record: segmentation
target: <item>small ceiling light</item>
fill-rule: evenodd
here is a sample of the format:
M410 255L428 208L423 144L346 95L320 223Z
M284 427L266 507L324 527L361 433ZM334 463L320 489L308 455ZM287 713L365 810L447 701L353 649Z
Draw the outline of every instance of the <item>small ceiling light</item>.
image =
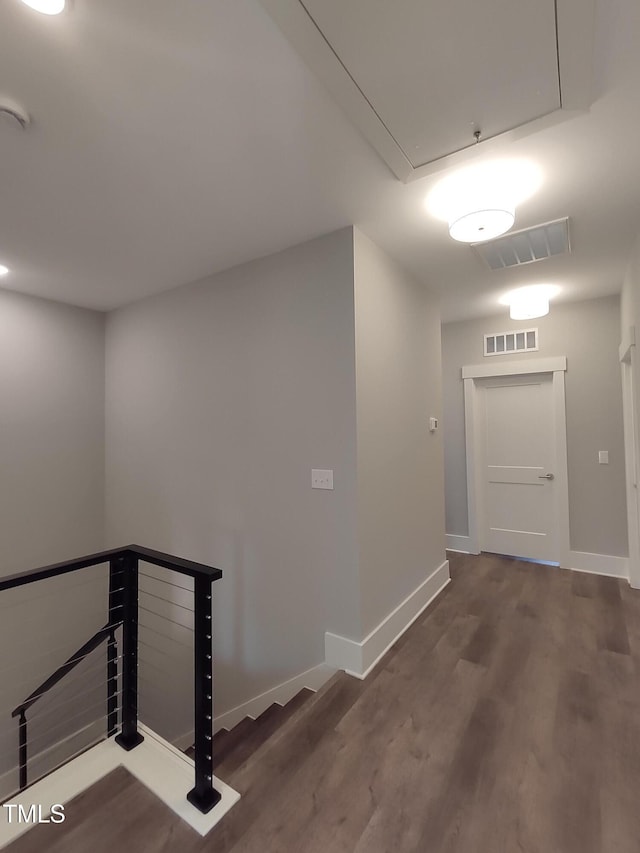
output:
M436 184L427 197L427 209L435 217L448 222L450 235L453 239L464 242L480 242L497 237L509 230L514 224L516 207L537 190L541 182L540 170L528 160L501 160L488 162L463 169L448 175Z
M22 0L23 3L33 9L43 14L50 15L57 15L64 11L66 3L66 0Z
M528 320L546 316L549 312L549 300L558 293L559 287L552 285L532 285L512 291L500 299L500 304L508 304L510 308L510 318L516 320Z
M8 267L4 266L5 265L0 264L0 277L7 275L9 271Z

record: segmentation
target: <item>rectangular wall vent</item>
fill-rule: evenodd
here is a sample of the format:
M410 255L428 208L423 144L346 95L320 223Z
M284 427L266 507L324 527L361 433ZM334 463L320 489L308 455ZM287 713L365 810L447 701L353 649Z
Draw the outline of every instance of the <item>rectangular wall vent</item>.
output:
M490 268L494 270L527 264L546 259L553 256L570 253L568 217L527 229L511 233L494 240L473 244L474 248Z
M519 330L506 332L487 334L484 335L484 356L489 356L510 354L522 352L530 352L538 350L538 328Z

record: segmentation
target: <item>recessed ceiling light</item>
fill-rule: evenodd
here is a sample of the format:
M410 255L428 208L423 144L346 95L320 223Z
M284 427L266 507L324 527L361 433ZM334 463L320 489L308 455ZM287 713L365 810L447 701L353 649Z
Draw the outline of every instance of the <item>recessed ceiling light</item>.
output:
M4 266L5 265L0 264L0 276L4 276L4 275L8 274L9 270L8 267Z
M427 210L435 217L448 222L451 238L464 242L478 242L494 238L510 229L514 224L516 206L535 193L541 182L541 170L528 160L513 159L487 162L459 170L448 175L436 184L426 199Z
M500 299L500 303L509 305L511 319L518 320L528 320L546 316L549 312L549 300L559 292L560 288L554 285L533 285L520 288L510 292Z
M23 3L33 9L41 13L48 15L56 15L65 10L66 0L22 0Z

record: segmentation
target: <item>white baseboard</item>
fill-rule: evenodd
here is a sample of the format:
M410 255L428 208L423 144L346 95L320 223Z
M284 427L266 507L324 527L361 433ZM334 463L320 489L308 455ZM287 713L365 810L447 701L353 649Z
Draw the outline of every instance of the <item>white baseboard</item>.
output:
M364 679L388 650L410 626L450 581L449 564L446 560L413 592L378 625L363 641L359 642L328 632L325 635L325 657L327 665L335 669L340 669L360 679Z
M446 534L446 548L449 550L465 553L474 553L471 546L471 540L469 536L456 535L452 534Z
M316 692L332 677L336 670L325 664L320 664L290 679L235 707L220 715L216 715L214 724L216 732L222 729L231 729L243 719L248 716L254 719L274 703L284 705L289 701L303 688L307 688Z
M608 555L596 554L586 552L570 551L568 559L568 565L562 567L577 571L613 577L629 580L629 573L628 558Z
M186 794L194 785L194 762L142 724L138 727L145 737L140 745L128 752L120 747L110 738L85 752L24 791L11 798L10 802L27 808L32 804L42 805L42 818L49 816L52 804L66 805L65 812L69 817L68 803L118 767L123 766L202 836L206 835L240 798L239 794L216 777L212 783L222 796L221 801L207 814L203 814L187 801ZM5 811L0 816L0 848L5 847L34 824L9 822Z

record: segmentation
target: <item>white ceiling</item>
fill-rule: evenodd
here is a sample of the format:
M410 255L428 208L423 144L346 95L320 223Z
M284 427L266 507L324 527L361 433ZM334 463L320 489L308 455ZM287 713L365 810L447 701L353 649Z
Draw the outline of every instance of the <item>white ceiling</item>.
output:
M474 143L473 132L479 128L486 139L561 108L555 6L554 0L508 0L485 0L481 3L457 0L440 3L411 0L393 3L362 0L298 0L334 53L414 168Z
M450 241L445 225L426 214L423 201L436 176L405 185L396 179L304 63L256 0L134 0L74 0L70 13L54 18L38 15L17 0L2 0L0 7L0 92L24 104L34 121L25 133L0 121L0 261L12 269L2 286L88 307L108 309L354 223L441 296L444 318L453 319L496 312L498 296L517 285L549 280L563 285L562 299L576 299L618 292L633 240L640 229L640 106L640 4L635 0L598 0L594 57L594 103L590 111L490 152L531 158L540 165L546 179L541 191L518 210L517 229L569 215L573 254L513 270L488 271L471 248ZM471 79L479 59L460 56L462 66ZM472 156L485 157L480 145Z

